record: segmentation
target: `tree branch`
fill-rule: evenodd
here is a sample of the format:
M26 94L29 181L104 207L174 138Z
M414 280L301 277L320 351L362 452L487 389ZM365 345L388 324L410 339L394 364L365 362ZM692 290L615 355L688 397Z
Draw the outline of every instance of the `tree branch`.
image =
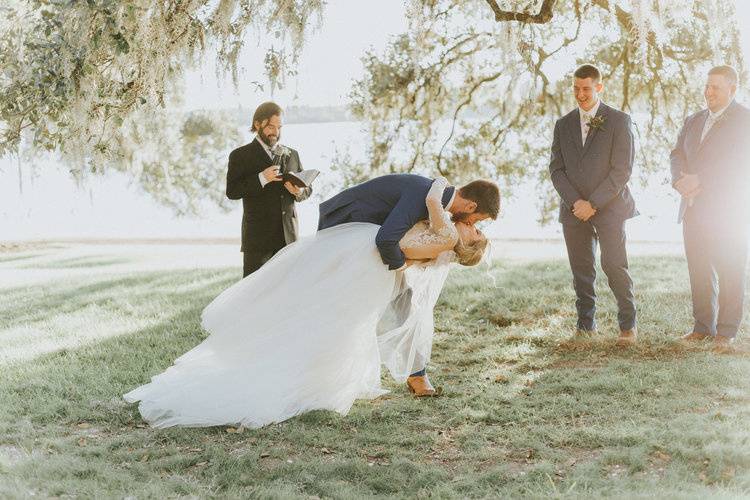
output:
M551 20L553 16L553 9L557 0L544 0L538 14L532 14L525 12L520 12L506 11L501 9L495 0L485 0L495 14L495 19L497 22L510 21L515 21L524 23L545 24Z
M496 72L477 81L469 91L467 96L459 105L455 110L453 115L450 133L443 143L438 154L436 163L438 171L442 174L441 165L443 154L445 148L452 138L454 134L458 116L462 109L471 103L475 92L482 86L487 83L495 80L503 75L503 72Z

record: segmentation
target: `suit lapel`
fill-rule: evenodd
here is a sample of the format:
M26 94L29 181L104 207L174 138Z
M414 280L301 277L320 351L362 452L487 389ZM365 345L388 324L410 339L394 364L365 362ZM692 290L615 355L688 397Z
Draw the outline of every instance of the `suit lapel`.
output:
M598 132L599 128L606 126L606 120L605 118L600 127L596 128L590 126L583 148L582 155L585 155ZM606 117L606 111L607 107L604 103L600 103L599 107L595 116L596 117Z
M702 121L702 125L697 135L699 143L697 150L699 153L703 148L715 135L717 130L719 130L725 125L723 124L731 119L731 114L734 109L734 100L719 118L713 125L702 142L700 141L700 137L706 121L708 117L708 111L706 111L704 119Z
M256 137L250 144L251 151L253 156L258 159L258 161L261 167L260 170L263 170L272 164L272 160L271 159L266 151L260 143Z
M690 130L686 141L687 141L686 147L691 155L697 154L701 146L701 139L702 131L705 125L708 115L708 110L704 110L695 118L694 123Z
M580 118L580 114L578 110L576 110L569 115L569 121L566 127L568 133L570 137L575 146L576 150L580 156L582 153L583 147L581 137Z

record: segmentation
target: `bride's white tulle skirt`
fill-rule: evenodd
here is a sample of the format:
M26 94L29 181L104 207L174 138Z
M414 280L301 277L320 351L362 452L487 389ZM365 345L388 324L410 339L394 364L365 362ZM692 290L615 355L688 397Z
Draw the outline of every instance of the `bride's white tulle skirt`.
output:
M283 420L311 410L326 409L345 415L357 398L373 399L386 392L380 385L380 367L383 362L396 380L403 381L409 373L422 368L429 358L433 335L432 310L448 272L447 255L435 265L409 268L406 273L391 272L381 260L374 243L379 226L365 223L348 223L325 230L287 246L259 270L225 290L203 310L202 325L210 335L206 340L176 360L173 366L152 378L151 382L124 395L126 402L140 401L139 411L153 427L235 425L258 427Z

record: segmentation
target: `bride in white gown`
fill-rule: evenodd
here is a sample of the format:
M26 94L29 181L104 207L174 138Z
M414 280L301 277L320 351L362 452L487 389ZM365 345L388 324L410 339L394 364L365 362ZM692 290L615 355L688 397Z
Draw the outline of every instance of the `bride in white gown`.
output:
M380 366L385 363L393 378L401 382L430 357L433 331L433 309L453 260L469 266L480 262L487 239L470 224L452 223L440 200L447 183L441 178L434 181L426 200L430 220L420 222L407 232L399 244L411 265L403 272L389 271L377 252L374 240L380 226L367 223L349 223L329 228L289 245L257 271L225 290L202 311L202 326L211 335L150 382L124 395L126 402L139 402L140 413L153 427L235 425L258 427L283 420L308 411L325 408L346 415L356 399L372 399L387 392L380 385Z

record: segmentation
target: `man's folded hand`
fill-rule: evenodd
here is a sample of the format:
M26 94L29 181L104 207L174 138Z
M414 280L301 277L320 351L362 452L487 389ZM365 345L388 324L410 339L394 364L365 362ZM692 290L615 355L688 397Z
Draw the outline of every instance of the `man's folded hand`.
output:
M573 208L573 214L579 219L585 222L595 215L596 211L593 207L589 201L580 199L574 203Z
M688 198L694 197L700 189L700 181L697 174L688 174L681 171L682 177L675 183L674 188L679 192L681 196Z

